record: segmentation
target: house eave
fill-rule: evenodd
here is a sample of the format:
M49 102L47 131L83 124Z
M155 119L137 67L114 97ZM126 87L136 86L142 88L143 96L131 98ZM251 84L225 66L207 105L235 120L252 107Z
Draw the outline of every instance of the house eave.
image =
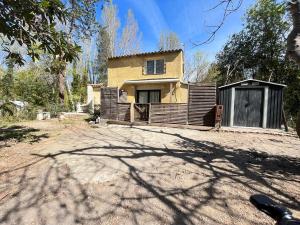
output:
M176 78L165 78L161 79L149 79L133 80L128 80L124 81L124 84L147 84L164 83L176 83L180 81L180 79Z

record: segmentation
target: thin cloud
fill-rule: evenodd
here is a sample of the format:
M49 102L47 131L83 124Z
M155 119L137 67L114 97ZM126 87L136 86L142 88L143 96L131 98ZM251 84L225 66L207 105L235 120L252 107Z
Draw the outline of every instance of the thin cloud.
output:
M159 40L160 32L164 31L169 30L169 27L163 14L155 0L128 0L144 18L145 20L151 28L153 33L153 34L157 40L158 38Z

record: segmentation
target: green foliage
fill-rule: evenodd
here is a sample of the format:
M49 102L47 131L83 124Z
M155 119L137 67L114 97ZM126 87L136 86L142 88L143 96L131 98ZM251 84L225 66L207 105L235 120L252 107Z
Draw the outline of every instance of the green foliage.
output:
M249 9L246 15L246 21L244 29L240 32L232 36L225 46L222 52L217 55L217 60L223 75L220 80L220 83L231 82L250 77L265 80L269 80L272 73L271 80L279 82L282 75L280 69L286 63L285 59L286 43L286 33L289 27L289 24L285 17L285 8L283 4L276 3L276 0L259 0L253 7ZM226 75L233 70L229 77L226 77Z
M2 100L4 95L7 100L15 99L28 102L32 106L37 108L55 112L71 109L73 104L70 103L72 99L70 93L64 89L65 85L65 73L67 64L78 59L78 54L80 51L80 47L77 43L86 38L91 38L98 27L96 20L96 5L99 0L33 0L11 1L4 0L4 2L0 2L0 33L2 42L1 44L2 50L7 52L7 61L12 63L8 64L8 69L4 74L0 73L0 95ZM25 48L29 56L38 64L42 61L45 53L48 55L47 62L43 68L34 67L30 67L17 73L13 74L13 65L17 64L21 65L25 63L25 56L18 52L19 47ZM88 74L84 74L77 87L79 97L78 101L83 101L86 97L86 85L88 81ZM66 100L63 96L67 96Z
M284 97L286 113L289 118L295 117L300 108L300 94L299 89L300 85L299 72L298 66L294 63L288 60L285 56L287 47L286 39L291 22L287 18L284 3L278 3L274 0L258 0L256 4L247 11L246 18L246 22L242 31L233 35L225 45L223 49L217 56L217 64L220 74L217 79L219 85L225 84L249 78L253 78L287 84L288 86Z
M10 47L16 43L21 46L25 46L27 50L27 54L33 59L38 59L40 55L39 51L41 50L49 53L53 55L58 55L62 56L62 59L69 62L75 58L80 47L68 41L68 38L66 33L62 31L58 31L56 28L57 23L66 24L69 15L62 1L58 0L51 1L49 0L24 0L20 1L5 1L0 4L0 32L6 39L2 46L3 50L7 52L7 58L13 58L17 64L24 64L24 60L21 54L16 52L13 52Z
M4 101L12 100L14 97L14 90L13 92L14 84L14 60L10 59L6 61L7 65L7 70L0 82L2 99L0 100L6 100Z
M75 96L79 96L80 94L80 83L81 81L80 74L77 73L77 64L75 63L73 63L72 74L73 80L71 85L72 87L72 93L75 99Z
M88 67L86 66L83 72L80 88L80 93L81 99L80 99L82 103L85 102L86 102L87 98L87 93L88 77Z
M87 97L87 93L88 77L88 66L85 66L83 70L82 69L81 74L77 72L77 65L75 62L73 65L72 72L73 80L71 84L72 97L75 104L75 105L78 103L83 103L86 101Z
M3 86L7 81L7 74L11 74L12 70L8 67L6 72L0 81L1 85L1 100L5 100L4 104L1 104L1 121L15 121L32 119L36 118L36 114L39 109L46 111L50 111L52 115L57 115L57 113L61 111L68 110L69 107L59 107L59 101L57 83L55 75L49 73L45 71L45 66L41 63L42 64L34 64L30 65L25 69L13 72L13 76L8 76L13 78L11 87ZM15 105L10 102L12 100L18 100L26 103L26 107L18 111ZM7 95L3 95L4 91L8 93Z
M0 107L0 113L2 117L5 116L12 116L16 114L17 110L17 109L14 104L8 101L4 102Z
M39 69L34 67L27 70L22 71L16 74L15 87L15 93L17 97L18 95L18 100L21 100L29 103L32 105L37 106L43 108L47 108L47 106L52 103L51 102L55 101L56 94L53 90L52 86L47 83L47 77L46 77L40 74L43 72Z
M206 77L204 78L202 82L207 83L213 83L217 82L218 77L220 74L220 72L218 66L215 64L213 63L209 66Z

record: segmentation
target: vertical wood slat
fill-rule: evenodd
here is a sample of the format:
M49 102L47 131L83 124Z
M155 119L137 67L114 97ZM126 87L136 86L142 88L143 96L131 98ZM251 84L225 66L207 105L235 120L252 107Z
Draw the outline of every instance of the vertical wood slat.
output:
M104 87L106 88L101 88L101 117L105 119L113 119L113 120L117 119L118 115L117 116L118 104L117 106L118 100L118 88L116 87Z

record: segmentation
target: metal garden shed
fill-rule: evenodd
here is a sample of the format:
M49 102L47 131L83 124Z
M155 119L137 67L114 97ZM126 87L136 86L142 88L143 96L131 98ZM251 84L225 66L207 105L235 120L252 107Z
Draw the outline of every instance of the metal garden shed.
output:
M219 87L219 96L218 101L220 105L223 105L224 109L223 113L222 124L224 126L258 127L265 128L272 128L276 129L281 128L283 100L283 89L286 85L275 83L252 79L249 79Z

